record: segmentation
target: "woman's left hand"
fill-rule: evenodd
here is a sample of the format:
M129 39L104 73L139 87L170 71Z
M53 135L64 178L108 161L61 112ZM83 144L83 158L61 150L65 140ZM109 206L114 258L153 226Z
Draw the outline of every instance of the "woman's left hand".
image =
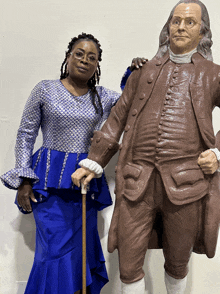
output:
M138 69L144 65L148 60L148 59L141 57L143 58L137 57L135 58L133 58L132 61L130 68L131 71L135 69Z
M17 201L20 208L21 206L23 210L29 212L33 211L32 210L32 208L30 200L34 201L32 202L37 202L37 200L36 200L32 189L32 185L30 180L28 179L24 179L22 183L18 188Z

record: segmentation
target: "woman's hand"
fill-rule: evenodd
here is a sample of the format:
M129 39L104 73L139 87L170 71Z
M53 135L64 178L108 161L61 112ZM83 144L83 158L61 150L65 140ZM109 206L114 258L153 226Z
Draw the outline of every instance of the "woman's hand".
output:
M32 210L31 204L30 202L30 198L33 202L37 202L33 193L32 186L29 180L28 179L24 179L21 185L19 186L18 191L17 200L18 204L24 211L31 212Z
M133 58L132 61L130 68L131 71L135 69L138 69L144 65L142 64L145 64L148 60L148 59L141 57L143 58L138 57L137 58Z
M71 178L73 182L76 186L80 187L81 182L82 178L85 178L85 180L83 181L85 188L91 180L95 177L95 173L90 171L91 170L86 169L82 167L78 169L71 175Z

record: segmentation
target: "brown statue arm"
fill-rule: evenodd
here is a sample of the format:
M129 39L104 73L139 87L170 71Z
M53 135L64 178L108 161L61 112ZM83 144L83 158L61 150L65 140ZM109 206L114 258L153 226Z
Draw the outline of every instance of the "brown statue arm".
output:
M125 128L126 123L130 108L136 91L138 80L139 75L141 70L135 71L129 77L122 95L119 100L116 104L112 109L108 119L100 131L95 131L91 147L88 155L88 159L94 160L98 163L103 167L108 163L111 158L117 151L119 146L118 142Z
M136 91L138 80L141 70L133 72L129 77L124 90L119 100L116 104L112 109L108 119L100 131L94 132L94 135L88 156L88 159L94 161L104 168L111 158L117 151L119 147L118 142L125 127L125 126L130 108ZM73 183L79 187L82 178L85 178L84 183L86 185L97 175L92 171L87 168L83 167L76 170L71 176Z

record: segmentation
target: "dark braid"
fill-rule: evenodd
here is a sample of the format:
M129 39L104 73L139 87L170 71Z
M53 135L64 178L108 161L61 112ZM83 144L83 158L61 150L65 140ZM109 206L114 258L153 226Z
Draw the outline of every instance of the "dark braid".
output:
M98 50L98 61L102 61L102 51L101 46L99 42L94 36L90 34L83 33L73 38L72 39L68 45L68 49L66 52L65 58L61 66L61 71L60 80L64 79L68 76L67 69L67 64L66 62L68 57L77 41L82 40L89 40L94 42L95 43ZM88 80L87 84L90 89L91 89L92 95L92 102L96 111L96 113L99 113L96 103L95 99L97 95L98 100L98 104L100 108L101 116L103 116L103 108L101 103L101 99L96 89L96 83L99 84L101 73L100 65L98 63L97 69L92 77Z

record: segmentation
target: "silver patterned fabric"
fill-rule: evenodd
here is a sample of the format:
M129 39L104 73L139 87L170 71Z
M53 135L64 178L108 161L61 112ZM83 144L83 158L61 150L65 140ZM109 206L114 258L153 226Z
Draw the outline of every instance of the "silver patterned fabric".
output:
M21 178L25 177L35 180L39 180L31 167L34 144L40 128L43 135L43 148L64 152L68 154L73 153L81 154L82 153L88 153L94 130L98 130L103 122L107 119L112 107L117 101L120 95L116 92L97 85L96 89L100 96L104 114L103 115L97 114L93 105L91 91L82 96L75 96L68 91L63 85L60 80L43 80L34 87L26 103L17 135L15 150L16 163L15 168L1 176L1 180L7 187L16 189L21 183Z

